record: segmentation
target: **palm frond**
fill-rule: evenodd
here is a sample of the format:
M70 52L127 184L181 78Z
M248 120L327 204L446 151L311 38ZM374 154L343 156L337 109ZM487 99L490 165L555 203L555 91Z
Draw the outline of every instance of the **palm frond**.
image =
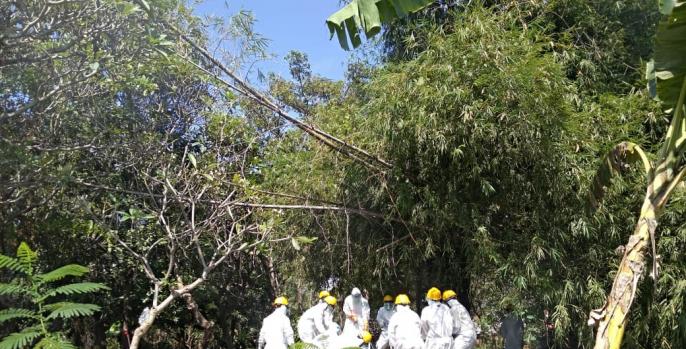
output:
M60 318L64 319L81 316L88 316L93 314L101 309L98 305L81 303L62 302L44 306L45 309L52 312L47 316L47 319L53 319Z
M0 323L13 319L18 318L33 318L36 314L32 311L27 309L11 308L0 310Z
M77 264L70 264L58 268L54 270L47 273L36 275L37 279L40 280L40 283L46 283L55 281L60 280L68 276L81 276L87 273L89 270L88 268Z
M0 283L0 296L11 295L28 295L28 296L32 295L32 291L22 285L10 283Z
M11 257L0 254L0 269L3 268L9 269L13 271L19 272L26 273L27 271L22 265L19 261L19 260Z
M35 251L31 250L27 243L23 242L18 246L17 252L17 257L19 262L28 274L30 272L33 266L37 262L38 256Z
M38 328L34 327L24 329L24 330L20 332L16 332L4 337L2 341L0 341L0 349L21 349L27 346L33 342L33 341L41 336L41 333Z

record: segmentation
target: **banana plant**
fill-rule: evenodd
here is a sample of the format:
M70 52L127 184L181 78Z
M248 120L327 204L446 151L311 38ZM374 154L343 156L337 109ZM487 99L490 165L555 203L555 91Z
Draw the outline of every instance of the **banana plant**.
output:
M327 18L326 22L332 39L335 33L339 41L340 46L346 50L350 50L349 39L353 48L357 48L361 43L360 31L364 32L367 39L369 39L380 32L382 23L387 23L397 18L402 18L407 16L412 13L416 12L435 2L435 0L353 0L345 6Z
M4 269L21 276L6 283L0 283L0 296L11 297L16 300L15 304L32 303L32 308L10 308L0 310L0 325L9 321L21 321L25 325L21 331L9 334L0 341L0 349L19 349L29 347L37 348L72 349L76 348L66 337L64 333L51 331L52 323L57 320L65 320L80 316L89 316L100 310L98 305L55 300L60 296L69 296L90 293L110 289L99 283L92 283L88 282L65 284L58 286L50 285L69 277L81 277L90 270L86 267L75 264L66 265L46 273L37 273L36 265L38 258L38 253L30 249L26 243L22 242L18 248L15 258L0 254L0 270Z
M672 114L671 123L661 147L654 161L636 144L625 142L618 145L606 156L595 178L592 188L590 202L592 207L598 206L612 177L633 163L641 163L646 176L647 186L640 214L633 233L629 238L611 290L602 308L591 311L589 323L597 326L595 349L620 349L627 322L629 311L635 297L638 284L646 268L646 255L652 250L653 261L650 276L657 279L658 268L655 247L656 229L658 220L671 194L686 174L686 165L682 159L686 148L686 124L684 113L684 101L686 94L686 0L662 0L659 4L659 9L662 15L656 32L654 52L654 59L648 64L647 71L650 92L661 101L667 113Z

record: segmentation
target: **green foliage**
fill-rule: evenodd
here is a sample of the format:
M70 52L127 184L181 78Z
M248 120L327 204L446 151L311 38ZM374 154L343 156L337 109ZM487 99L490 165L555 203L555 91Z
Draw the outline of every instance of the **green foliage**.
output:
M686 1L669 0L660 2L660 12L662 16L659 22L655 39L655 45L654 60L648 66L648 77L651 83L656 84L655 97L659 98L667 109L673 108L676 104L683 87L683 82L686 77L686 64L683 64L683 58L686 54Z
M23 275L8 284L0 284L0 294L16 296L17 305L26 300L33 305L34 309L18 308L11 308L0 310L0 323L25 319L30 321L18 323L27 326L21 331L12 333L4 337L0 342L0 349L18 349L26 347L41 338L32 348L76 348L64 338L66 332L53 330L53 320L62 321L81 316L89 316L100 310L99 306L93 304L62 302L46 304L46 300L59 295L67 295L86 294L110 289L99 283L84 282L55 286L50 284L70 276L81 276L88 272L88 268L74 264L59 268L44 274L38 274L34 272L38 259L38 253L30 249L27 243L22 242L17 251L17 264L21 266L19 270L11 268L15 263L6 263L4 268L15 271L21 271ZM13 260L11 257L0 255L5 260Z
M368 39L380 32L382 23L386 23L398 18L404 17L425 7L434 2L433 0L352 0L349 3L327 18L326 22L332 38L335 33L340 45L343 49L350 50L348 39L352 43L352 47L356 48L362 43L359 34L360 30L364 32Z

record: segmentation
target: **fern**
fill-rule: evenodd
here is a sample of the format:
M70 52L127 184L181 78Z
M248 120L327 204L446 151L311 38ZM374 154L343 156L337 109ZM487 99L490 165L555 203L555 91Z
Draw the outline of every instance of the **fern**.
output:
M20 318L32 318L36 316L35 312L26 309L8 308L9 309L0 310L0 323L7 321L11 319Z
M50 272L43 274L36 275L36 278L42 283L47 283L57 281L62 279L68 276L72 276L79 277L89 272L88 268L80 265L74 264L70 264L58 268Z
M11 257L0 254L0 269L3 268L9 269L16 272L21 272L25 274L27 274L27 272L19 261L19 260Z
M33 321L32 325L20 332L13 333L3 338L0 344L0 349L20 349L38 341L33 348L44 349L77 349L65 337L62 332L49 332L52 327L52 322L57 319L64 320L80 316L89 316L100 310L99 305L63 301L50 304L43 304L47 298L59 296L67 296L90 293L110 289L106 286L98 283L85 282L68 284L54 288L51 283L69 277L76 277L84 275L90 270L83 266L75 264L66 265L44 274L36 274L34 270L38 260L38 253L31 250L26 243L21 243L17 251L17 259L0 255L0 267L24 273L24 277L19 281L12 281L8 283L0 283L0 296L13 295L32 303L35 310L30 309L12 308L0 310L0 323L21 319L29 319Z
M77 347L62 338L58 337L56 338L51 336L49 337L45 337L34 346L33 349L77 349Z
M32 294L31 290L22 285L11 283L0 283L0 296L13 295L25 295L29 296Z
M17 250L17 257L20 263L24 269L29 273L31 272L37 260L37 253L29 248L28 244L22 242Z
M60 318L65 319L80 316L87 316L92 315L96 312L100 310L99 306L92 304L78 303L64 302L55 304L45 305L44 308L49 311L52 310L52 312L48 315L46 319L53 319Z
M63 295L82 294L95 292L103 290L110 290L107 286L97 283L83 282L85 283L77 283L61 286L49 292L45 295L43 299L57 295Z
M25 347L31 343L42 335L41 331L36 327L33 327L22 330L24 331L13 333L5 337L0 343L0 349L20 349Z

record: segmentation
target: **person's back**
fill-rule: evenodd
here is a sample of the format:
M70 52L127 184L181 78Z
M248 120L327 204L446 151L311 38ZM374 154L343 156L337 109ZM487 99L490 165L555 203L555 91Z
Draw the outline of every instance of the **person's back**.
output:
M293 331L287 314L287 310L285 306L277 308L268 316L263 320L263 324L259 334L258 347L262 349L285 349L294 342L293 335Z
M315 337L325 332L326 331L325 322L327 315L325 312L327 308L327 303L319 303L303 313L300 318L297 325L299 339L306 343L312 343Z
M423 308L421 315L421 329L422 337L425 341L425 348L430 349L446 349L450 348L452 339L453 320L449 308L445 305L437 301L429 301L429 305Z
M500 333L504 340L504 349L522 349L523 345L523 321L513 313L509 313L502 321L500 329Z
M406 305L397 305L395 314L391 318L389 323L388 330L390 345L391 349L420 349L423 345L421 338L421 321L419 316Z

